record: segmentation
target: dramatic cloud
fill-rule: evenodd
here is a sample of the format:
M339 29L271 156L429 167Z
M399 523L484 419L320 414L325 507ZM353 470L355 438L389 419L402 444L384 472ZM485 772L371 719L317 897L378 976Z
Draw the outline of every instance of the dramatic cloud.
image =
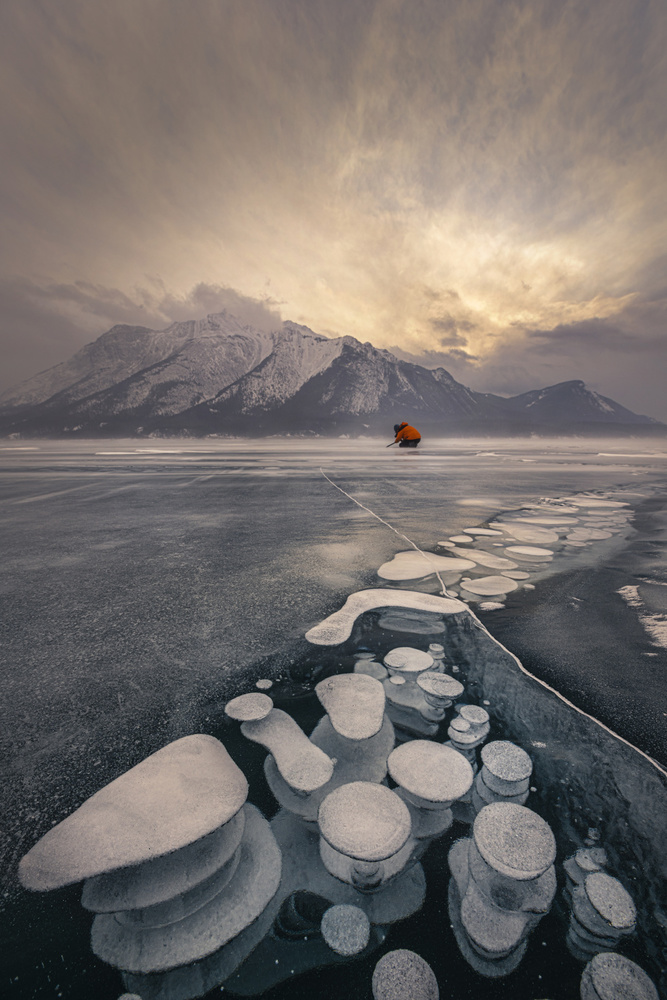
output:
M6 336L22 331L27 349L15 348L6 382L31 374L35 343L55 362L115 321L164 326L171 320L226 308L273 323L279 313L329 335L347 333L446 367L483 390L519 391L562 378L582 377L626 404L667 418L654 373L664 364L667 101L667 11L661 0L335 0L199 0L195 5L157 0L61 1L5 0L0 13L0 81L4 98L0 124L8 153L0 184L6 252L2 261L12 305L1 317ZM53 316L49 332L40 320Z

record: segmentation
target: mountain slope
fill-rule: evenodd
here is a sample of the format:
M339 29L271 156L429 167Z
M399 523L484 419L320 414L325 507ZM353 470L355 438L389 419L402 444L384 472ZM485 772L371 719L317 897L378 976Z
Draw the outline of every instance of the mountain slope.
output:
M229 434L252 435L283 433L386 433L395 421L406 419L430 435L467 432L503 434L610 427L661 426L588 389L582 381L571 381L508 398L476 392L459 383L443 368L432 370L405 361L349 336L329 339L291 321L268 333L241 324L226 312L152 331L143 327L116 326L62 364L5 393L0 414L0 433L36 435L112 435L158 433Z
M531 423L540 424L565 423L606 423L633 424L654 423L650 418L636 414L614 401L591 390L580 380L570 380L539 390L533 390L505 400L509 409L528 418Z

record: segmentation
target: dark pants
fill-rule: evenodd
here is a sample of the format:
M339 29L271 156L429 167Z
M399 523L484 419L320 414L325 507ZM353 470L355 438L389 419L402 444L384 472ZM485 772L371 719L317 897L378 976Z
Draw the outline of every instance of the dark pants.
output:
M415 448L419 445L421 438L415 439L402 439L399 443L399 448Z

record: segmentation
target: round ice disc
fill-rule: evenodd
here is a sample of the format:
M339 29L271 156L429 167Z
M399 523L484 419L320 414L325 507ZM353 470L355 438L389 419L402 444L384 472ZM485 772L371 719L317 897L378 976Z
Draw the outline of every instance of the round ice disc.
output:
M552 865L556 854L555 838L548 824L532 810L514 803L494 802L481 809L474 822L473 835L475 843L484 860L498 872L518 880L529 880L539 877Z
M397 949L386 954L378 962L373 973L372 982L372 989L374 1000L439 1000L439 989L435 975L429 964L415 952L405 949Z
M273 707L273 701L268 695L258 692L253 692L236 697L226 704L225 711L229 717L239 721L258 721L268 716Z
M340 786L326 796L319 808L318 821L322 837L338 852L352 858L365 861L381 861L397 853L407 841L411 828L411 818L406 805L397 794L385 786L371 782L357 781Z
M321 932L324 939L331 949L339 955L348 956L354 955L364 950L370 939L370 922L365 912L357 906L346 904L339 904L331 907L324 913L321 923Z
M451 802L463 796L472 787L473 775L472 767L465 757L452 748L427 740L412 740L397 747L390 753L387 763L389 772L394 781L408 792L429 802Z

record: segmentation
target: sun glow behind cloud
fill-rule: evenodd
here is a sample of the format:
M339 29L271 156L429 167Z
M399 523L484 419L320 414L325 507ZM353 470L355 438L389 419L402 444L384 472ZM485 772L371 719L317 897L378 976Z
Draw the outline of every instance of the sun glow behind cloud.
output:
M186 311L227 303L269 322L280 314L328 335L348 334L446 368L476 388L512 392L568 377L583 377L610 394L626 388L622 401L640 410L648 386L656 402L665 396L657 380L664 318L665 173L667 12L660 0L426 0L418 4L404 0L199 0L196 5L144 0L97 5L71 0L46 8L35 0L8 0L3 7L2 131L9 151L1 191L7 237L5 331L33 347L14 347L8 382L32 373L37 342L46 366L118 321L163 326Z

